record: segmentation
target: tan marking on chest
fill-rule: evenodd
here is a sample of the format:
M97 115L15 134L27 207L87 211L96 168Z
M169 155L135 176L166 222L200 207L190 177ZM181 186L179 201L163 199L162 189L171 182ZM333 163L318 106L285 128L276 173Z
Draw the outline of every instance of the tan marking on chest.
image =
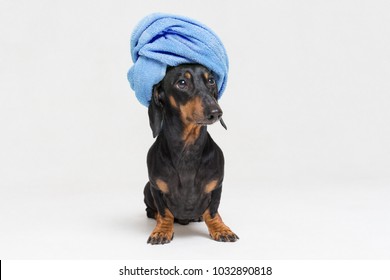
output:
M213 191L217 186L218 180L214 180L210 181L207 185L206 183L205 190L204 188L205 193L209 193Z
M191 125L187 125L184 129L182 139L184 141L184 145L186 146L194 144L195 142L198 138L200 134L201 126L199 125L189 124Z
M168 186L166 182L160 179L157 179L156 182L157 186L163 193L167 193L169 190Z

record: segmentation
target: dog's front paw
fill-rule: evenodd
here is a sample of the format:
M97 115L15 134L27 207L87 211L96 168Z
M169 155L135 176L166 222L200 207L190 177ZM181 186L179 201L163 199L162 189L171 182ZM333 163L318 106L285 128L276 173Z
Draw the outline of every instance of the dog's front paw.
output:
M205 221L209 231L211 238L217 241L226 242L234 242L238 240L239 238L230 228L223 223L221 216L217 213L214 214L214 217L211 216L209 209L207 209L203 215L203 217Z
M217 241L224 242L234 242L238 240L239 238L236 234L227 227L217 231L211 231L210 234L211 238Z
M169 242L173 239L174 233L175 232L173 232L154 231L153 231L147 241L148 244L156 245L160 244L164 245L163 244L171 243Z

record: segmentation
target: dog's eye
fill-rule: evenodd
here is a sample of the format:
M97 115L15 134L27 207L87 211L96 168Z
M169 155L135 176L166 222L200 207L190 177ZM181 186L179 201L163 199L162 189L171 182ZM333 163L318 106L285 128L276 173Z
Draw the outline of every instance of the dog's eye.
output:
M210 85L214 85L215 83L215 79L211 77L209 79L208 77L208 82Z
M180 89L185 89L187 86L187 82L184 80L179 80L176 84L176 86Z

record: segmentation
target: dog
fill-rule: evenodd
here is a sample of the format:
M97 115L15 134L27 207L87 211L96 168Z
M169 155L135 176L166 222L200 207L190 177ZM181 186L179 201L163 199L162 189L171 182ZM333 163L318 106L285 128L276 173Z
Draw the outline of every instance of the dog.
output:
M234 242L240 238L228 227L224 224L218 211L221 195L224 172L224 159L223 152L212 139L207 130L207 126L219 121L227 129L222 119L222 111L217 101L218 95L218 88L212 73L204 66L197 64L180 64L182 65L167 68L165 76L161 82L154 86L152 95L148 110L149 120L153 135L156 140L149 150L147 157L147 163L149 179L144 190L144 201L146 205L147 217L156 219L157 223L146 243L153 244L167 244L174 238L174 222L184 225L196 221L205 221L211 238L217 241Z

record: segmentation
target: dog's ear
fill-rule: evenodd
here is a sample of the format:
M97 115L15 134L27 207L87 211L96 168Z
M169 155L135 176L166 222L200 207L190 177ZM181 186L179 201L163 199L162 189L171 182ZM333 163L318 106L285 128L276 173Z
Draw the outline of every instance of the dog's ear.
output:
M163 104L162 102L164 93L162 89L160 84L158 84L153 87L153 90L152 95L148 109L149 120L150 126L152 130L153 136L154 138L158 136L162 128L163 122Z

